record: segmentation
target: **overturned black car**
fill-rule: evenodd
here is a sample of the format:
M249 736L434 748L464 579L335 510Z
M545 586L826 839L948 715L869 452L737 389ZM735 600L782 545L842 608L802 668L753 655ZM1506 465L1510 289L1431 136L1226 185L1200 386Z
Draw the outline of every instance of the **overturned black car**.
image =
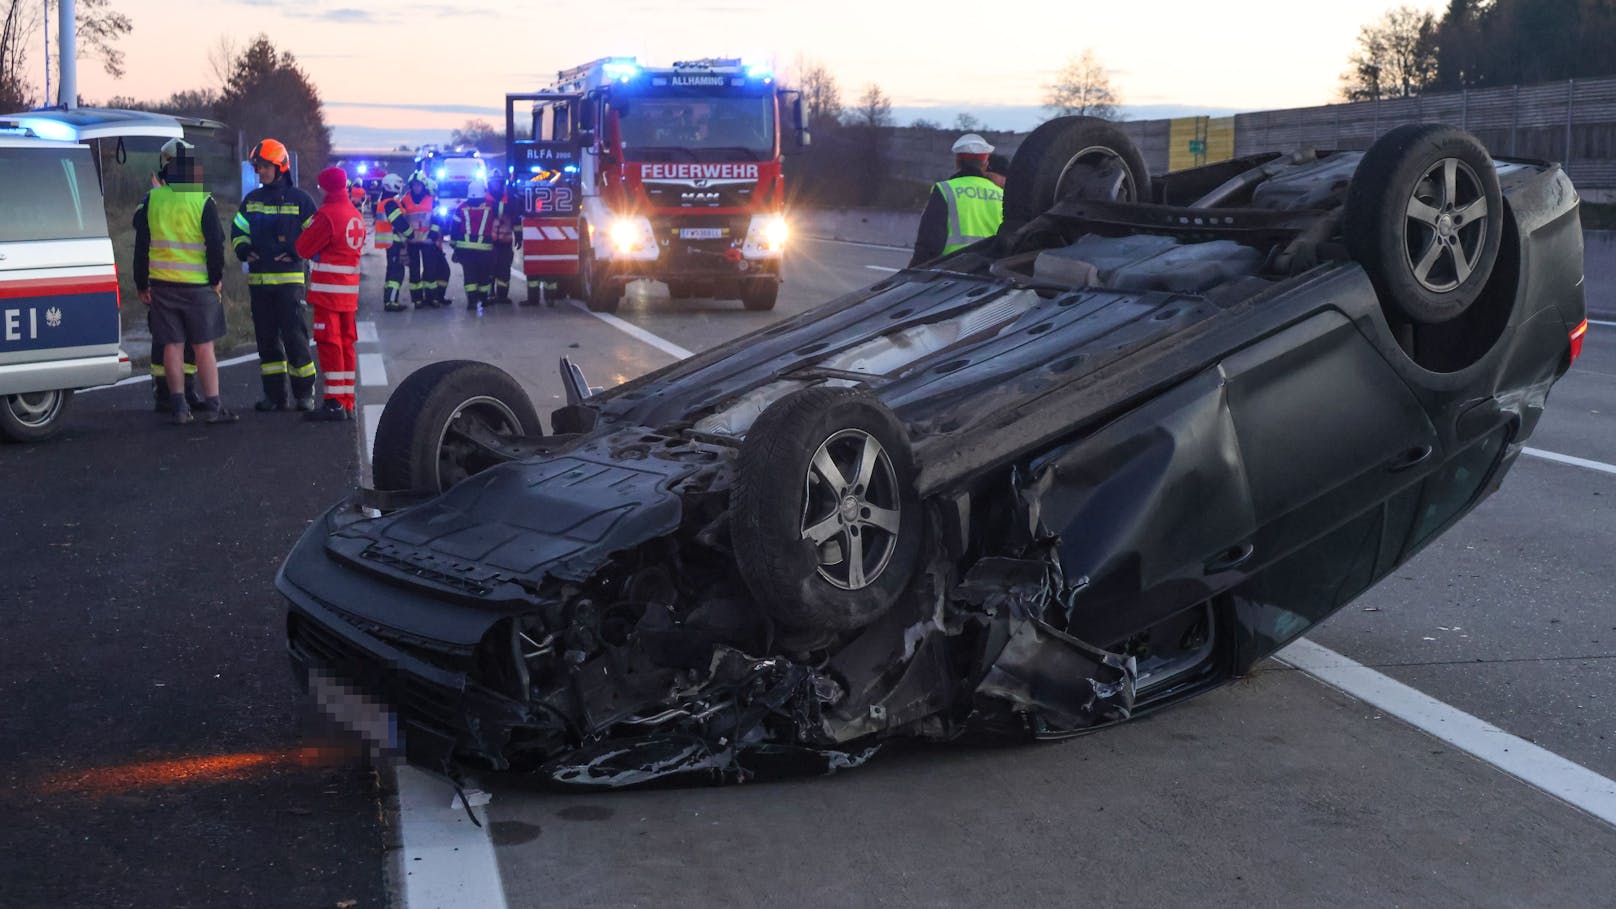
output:
M1234 678L1384 577L1497 488L1579 348L1585 323L1577 194L1558 165L1492 157L1468 133L1438 124L1396 128L1366 151L1255 155L1152 179L1125 135L1101 121L1070 117L1042 125L1016 153L1006 189L1006 224L996 237L610 390L594 393L564 360L567 400L547 437L524 391L496 367L458 360L414 373L391 397L375 438L375 483L317 520L287 559L277 583L289 602L289 647L297 675L331 701L373 704L379 732L428 769L512 768L579 785L622 786L682 773L733 781L775 766L853 767L892 736L945 740L976 733L1054 739L1089 731L1184 699Z

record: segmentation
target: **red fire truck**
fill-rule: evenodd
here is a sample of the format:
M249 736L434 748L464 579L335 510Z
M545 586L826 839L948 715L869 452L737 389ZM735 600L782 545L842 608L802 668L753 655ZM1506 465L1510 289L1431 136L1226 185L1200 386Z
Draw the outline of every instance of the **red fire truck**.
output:
M554 281L565 294L584 300L593 312L615 312L630 280L649 279L666 282L671 297L738 298L750 310L769 310L775 305L788 230L783 212L782 150L808 144L799 93L782 89L768 70L733 58L679 62L665 68L642 67L632 58L605 58L558 74L556 85L542 92L506 95L506 123L512 187L524 200L521 259L526 275Z

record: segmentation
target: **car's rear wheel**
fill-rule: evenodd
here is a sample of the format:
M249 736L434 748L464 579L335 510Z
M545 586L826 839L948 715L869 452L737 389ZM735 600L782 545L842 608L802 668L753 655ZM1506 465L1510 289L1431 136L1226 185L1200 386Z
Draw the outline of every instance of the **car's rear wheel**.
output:
M66 411L73 394L71 389L63 389L10 395L0 398L0 437L13 442L38 442L55 435L63 426Z
M1108 121L1090 117L1073 116L1052 119L1037 127L1018 148L1009 167L1004 193L1004 230L1014 230L1045 212L1058 202L1074 198L1123 201L1149 201L1152 197L1151 176L1141 153L1126 133Z
M745 582L765 610L784 627L813 632L839 632L860 628L883 614L907 587L917 564L923 524L914 485L914 468L906 433L892 413L870 394L849 389L818 387L801 390L776 401L752 424L741 447L732 504L732 542Z
M1450 320L1464 313L1485 289L1500 251L1504 214L1500 187L1493 161L1482 144L1464 130L1440 124L1410 124L1391 130L1373 144L1359 164L1347 192L1342 225L1343 237L1354 259L1366 270L1390 317L1432 325Z
M441 491L505 459L491 450L503 440L542 435L542 424L527 394L511 376L491 364L458 360L433 363L409 375L391 395L377 425L372 462L375 488L382 490L420 490Z

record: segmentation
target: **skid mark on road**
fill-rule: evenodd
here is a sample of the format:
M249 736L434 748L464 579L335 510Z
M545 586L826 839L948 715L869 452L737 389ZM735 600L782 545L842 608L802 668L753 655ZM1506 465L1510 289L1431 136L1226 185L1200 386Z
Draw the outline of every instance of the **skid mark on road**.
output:
M1616 782L1440 701L1306 639L1297 640L1276 654L1276 658L1335 688L1464 751L1489 764L1612 825L1616 825Z

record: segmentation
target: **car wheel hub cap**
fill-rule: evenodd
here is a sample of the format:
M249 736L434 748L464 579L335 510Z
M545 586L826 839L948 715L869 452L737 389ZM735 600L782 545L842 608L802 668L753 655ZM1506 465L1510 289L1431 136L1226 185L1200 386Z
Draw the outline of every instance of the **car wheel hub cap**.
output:
M1458 158L1443 158L1431 165L1416 183L1406 206L1405 260L1415 280L1427 291L1440 294L1453 291L1469 278L1479 261L1486 241L1488 210L1483 184L1472 168Z
M804 481L804 504L801 520L801 537L815 548L820 578L844 590L859 590L876 582L887 568L897 547L902 507L896 473L890 455L876 438L863 430L851 429L835 433L815 451Z

